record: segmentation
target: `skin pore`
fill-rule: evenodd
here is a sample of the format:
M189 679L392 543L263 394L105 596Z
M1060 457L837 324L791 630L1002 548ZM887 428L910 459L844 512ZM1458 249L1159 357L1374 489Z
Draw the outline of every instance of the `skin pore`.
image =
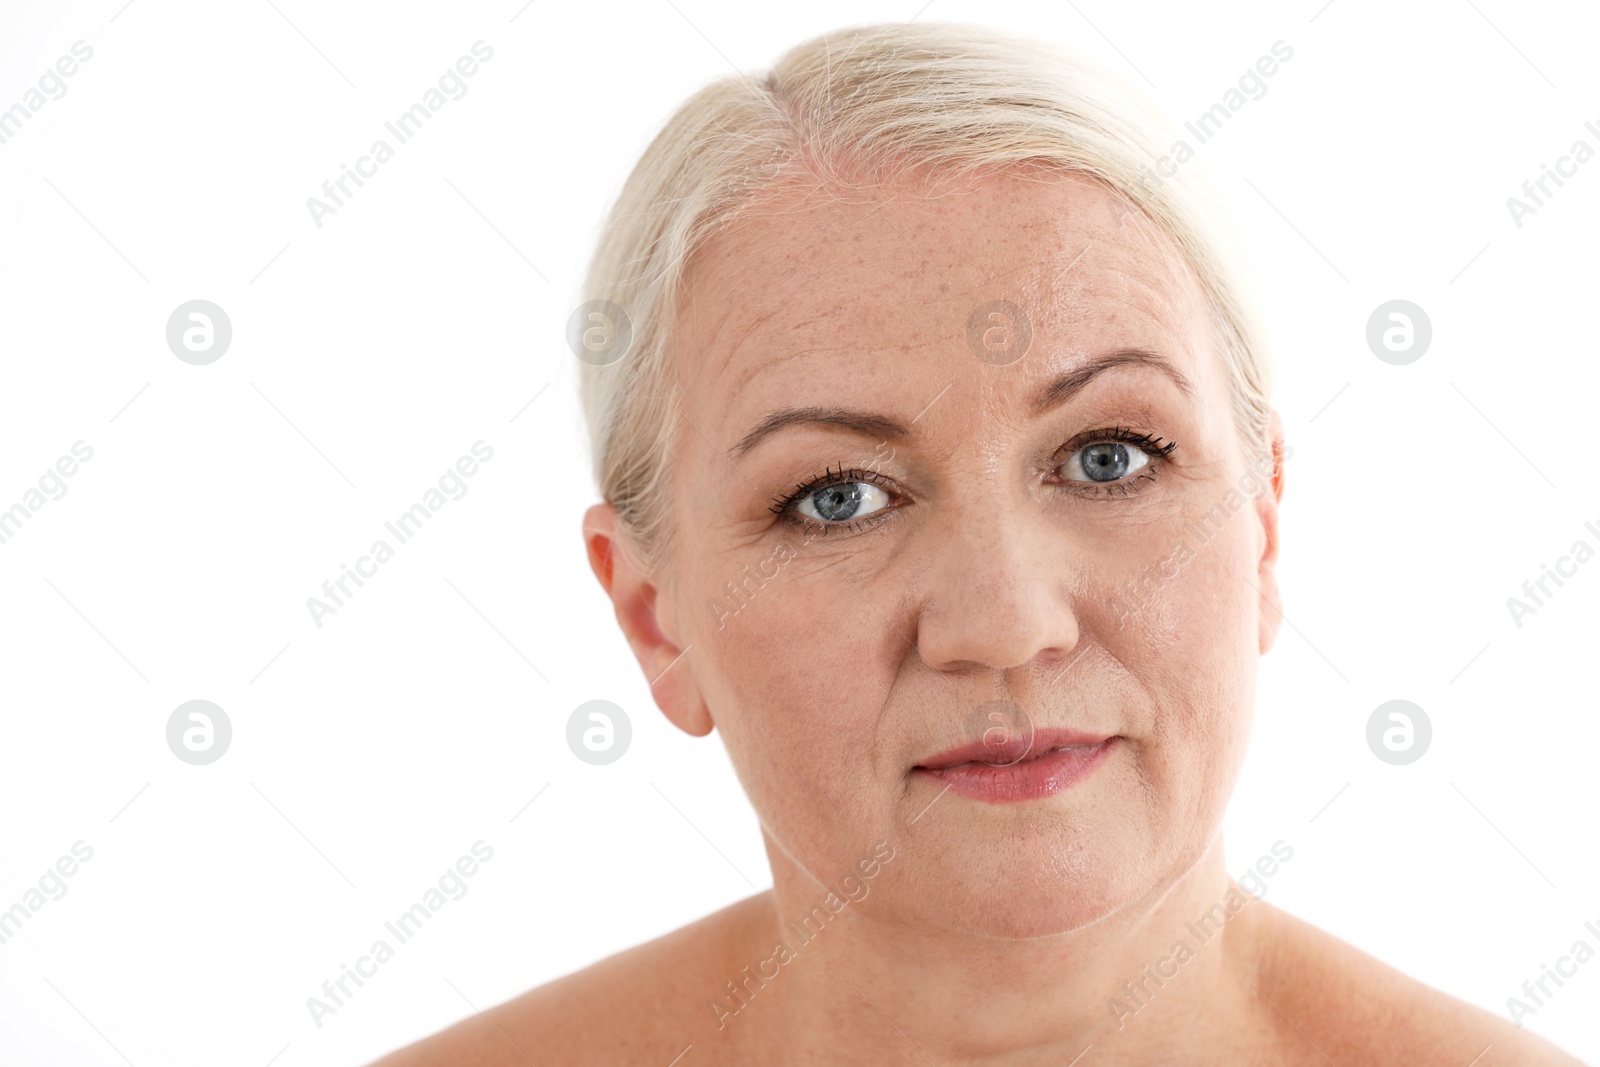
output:
M1234 419L1229 381L1199 285L1177 248L1143 215L1109 209L1106 188L1085 177L1014 169L964 178L927 197L907 187L779 189L704 248L691 267L674 343L683 429L670 468L673 548L661 574L641 575L620 551L615 508L597 504L584 518L589 556L661 709L691 735L718 730L764 830L774 889L512 1001L381 1062L391 1066L437 1062L835 1064L1453 1063L1501 1064L1575 1062L1256 900L1202 943L1185 926L1239 895L1225 866L1219 827L1248 743L1257 660L1276 639L1280 423L1250 452ZM1063 727L1116 738L1092 773L1057 795L1000 804L945 790L919 763L983 736L993 701L1020 707L1034 729ZM1031 336L1019 359L980 358L967 327L976 308L1000 299L1020 308ZM1182 940L1192 951L1177 973L1121 1018L1109 1005ZM849 898L803 946L791 927L842 887ZM1202 544L1190 530L1219 503L1236 505ZM1238 488L1264 454L1263 492L1237 505ZM738 601L726 593L751 571L762 576ZM1109 482L1089 477L1103 463L1127 473ZM1153 573L1135 610L1127 588ZM782 940L792 958L768 964Z

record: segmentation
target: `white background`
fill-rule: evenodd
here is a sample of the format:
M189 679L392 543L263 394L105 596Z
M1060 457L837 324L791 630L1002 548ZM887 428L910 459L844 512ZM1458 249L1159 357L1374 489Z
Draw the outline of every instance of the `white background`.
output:
M336 4L146 0L27 5L7 0L0 15L0 108L10 107L80 38L95 54L0 152L0 510L13 505L80 438L95 454L0 552L0 908L10 907L80 838L94 855L0 952L0 1061L36 1064L353 1065L768 886L758 827L716 738L688 739L660 717L582 553L580 513L595 500L563 331L598 224L635 158L679 100L732 65L755 70L814 32L877 19L970 19L1079 46L1146 86L1177 120L1199 116L1281 38L1295 53L1202 153L1261 274L1290 444L1280 572L1289 624L1263 663L1253 750L1225 828L1236 874L1281 838L1294 847L1267 898L1431 984L1496 1012L1600 919L1593 774L1600 737L1595 659L1600 560L1587 565L1518 629L1505 602L1600 520L1595 444L1598 159L1518 229L1505 202L1600 120L1596 14L1576 2L1076 3L816 1L767 8L710 0ZM495 454L426 528L319 629L305 604L481 438ZM305 1005L480 838L495 852L455 899L319 1029ZM481 38L494 57L320 229L305 204ZM1600 1060L1600 960L1585 966L1528 1024L1580 1056ZM1415 765L1391 768L1366 749L1367 716L1393 697L1417 701L1434 723L1433 748ZM1418 302L1434 323L1431 350L1409 367L1380 363L1363 338L1372 309L1394 297ZM634 742L613 766L583 765L564 742L571 710L600 697L628 710ZM219 763L189 767L166 748L168 715L196 697L224 707L235 735ZM190 367L166 348L167 316L196 297L224 307L235 337L217 363Z

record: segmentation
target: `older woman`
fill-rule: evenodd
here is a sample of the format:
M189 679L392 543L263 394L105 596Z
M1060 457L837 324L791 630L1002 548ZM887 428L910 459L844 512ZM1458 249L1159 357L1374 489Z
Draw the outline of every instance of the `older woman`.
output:
M1252 895L1293 850L1280 842L1236 882L1225 867L1220 826L1250 735L1256 664L1280 629L1275 567L1285 444L1270 398L1267 360L1220 210L1173 148L1179 139L1129 86L1071 54L971 27L911 23L842 30L795 47L763 78L728 77L693 96L649 147L621 194L591 269L582 391L603 501L584 516L589 559L664 714L693 736L718 729L763 827L774 888L525 995L383 1060L382 1064L1300 1064L1570 1064L1578 1061L1487 1013L1420 984Z

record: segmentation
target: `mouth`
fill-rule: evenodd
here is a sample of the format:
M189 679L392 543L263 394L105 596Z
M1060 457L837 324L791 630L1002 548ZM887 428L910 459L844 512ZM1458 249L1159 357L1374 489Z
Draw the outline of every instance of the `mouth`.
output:
M912 774L926 777L946 790L986 802L1001 803L1039 799L1061 793L1086 778L1111 755L1123 738L1119 735L1096 735L1073 731L1040 729L1031 736L967 744L929 757L912 768Z

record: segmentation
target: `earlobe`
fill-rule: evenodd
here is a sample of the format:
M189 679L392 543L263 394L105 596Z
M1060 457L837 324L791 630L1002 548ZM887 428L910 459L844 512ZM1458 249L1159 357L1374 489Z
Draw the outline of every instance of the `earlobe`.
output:
M1280 630L1283 619L1280 593L1275 572L1277 552L1277 517L1275 500L1264 498L1258 512L1265 537L1263 552L1258 562L1258 572L1255 587L1259 591L1258 608L1260 653L1264 654L1270 650Z
M590 506L584 517L583 530L589 565L612 601L617 622L647 679L654 699L671 722L693 736L704 736L715 725L685 655L691 649L681 648L662 624L658 602L659 588L648 576L641 574L620 542L627 535L619 529L617 508L607 502Z
M710 733L715 724L686 663L687 657L680 653L679 657L668 663L651 686L652 695L668 719L680 729L692 736L704 736ZM692 650L684 650L692 655Z

